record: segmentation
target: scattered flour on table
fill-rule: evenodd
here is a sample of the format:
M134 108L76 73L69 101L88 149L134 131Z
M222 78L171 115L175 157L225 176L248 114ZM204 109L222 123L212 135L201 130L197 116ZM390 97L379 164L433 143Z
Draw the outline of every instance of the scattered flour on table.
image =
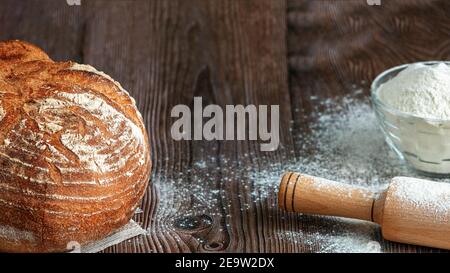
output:
M262 203L272 209L277 207L276 198L279 180L285 171L293 171L366 187L376 190L384 189L391 178L398 176L420 176L404 166L386 144L377 124L369 102L359 90L348 96L337 100L311 97L312 115L306 115L299 109L294 109L296 114L302 115L303 124L292 124L292 131L295 136L295 151L283 151L278 163L255 156L246 153L239 159L211 156L193 162L190 168L180 171L179 176L171 179L160 177L156 182L160 195L160 204L155 221L160 221L159 226L170 232L172 222L167 224L166 219L170 219L205 214L220 222L225 216L225 229L229 228L236 214L233 199L240 198L240 212L250 218L255 215L244 213L251 208L253 213ZM280 227L275 231L272 239L278 242L290 242L304 247L298 251L315 252L382 252L381 248L377 241L380 235L377 226L372 223L335 217L286 214L282 217L299 217L298 227L287 230ZM232 196L228 187L241 187L240 192L248 192L249 196ZM319 232L316 226L326 226L331 232ZM240 165L240 161L249 161L253 164L244 164L245 168ZM211 190L205 185L217 185L219 182L221 187L212 186L215 190ZM193 222L185 221L183 225L190 226ZM267 217L273 217L270 213Z
M303 231L283 231L278 234L281 239L296 243L300 243L309 248L305 251L319 253L330 253L334 252L347 253L377 253L381 252L381 246L377 241L373 241L371 237L374 237L375 225L373 224L362 221L349 219L339 219L339 221L334 220L330 217L321 217L325 219L327 225L333 227L333 231L331 233ZM321 216L312 216L317 217Z

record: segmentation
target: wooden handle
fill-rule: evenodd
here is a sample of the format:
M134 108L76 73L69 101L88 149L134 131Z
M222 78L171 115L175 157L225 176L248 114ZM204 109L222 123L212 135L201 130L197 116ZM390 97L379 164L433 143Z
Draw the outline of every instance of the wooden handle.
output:
M376 202L377 194L363 188L297 173L288 172L282 178L278 195L278 203L280 208L287 211L304 213L325 215L346 217L371 221L375 221L374 216L374 206Z

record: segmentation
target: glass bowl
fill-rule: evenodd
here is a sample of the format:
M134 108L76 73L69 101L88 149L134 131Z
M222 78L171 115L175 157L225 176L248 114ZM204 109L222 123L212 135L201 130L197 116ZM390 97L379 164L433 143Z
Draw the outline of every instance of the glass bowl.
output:
M420 172L430 175L450 175L450 120L442 120L425 118L396 110L388 106L381 101L378 94L380 86L394 77L400 72L409 66L417 63L406 64L389 69L377 76L371 86L371 91L372 103L378 122L388 144L402 160ZM450 66L450 62L435 61L419 62L424 65L434 65L440 63L444 63Z

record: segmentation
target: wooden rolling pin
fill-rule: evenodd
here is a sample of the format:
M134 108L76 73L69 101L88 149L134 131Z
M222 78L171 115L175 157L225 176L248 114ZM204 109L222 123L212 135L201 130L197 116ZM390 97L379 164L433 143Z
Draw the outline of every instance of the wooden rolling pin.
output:
M375 192L364 188L297 173L288 172L282 177L278 197L278 203L280 208L287 211L314 214L345 217L371 221L380 225L385 239L398 242L446 249L450 249L450 184L434 182L415 178L399 177L394 177L385 191Z

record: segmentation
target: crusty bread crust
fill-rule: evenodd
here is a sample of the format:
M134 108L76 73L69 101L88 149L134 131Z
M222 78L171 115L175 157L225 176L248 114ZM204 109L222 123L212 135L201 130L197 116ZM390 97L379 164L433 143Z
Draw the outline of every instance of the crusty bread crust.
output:
M22 41L0 42L0 251L15 252L47 252L64 251L69 242L74 241L82 244L102 238L128 222L132 216L147 187L151 170L150 149L144 124L133 100L123 88L109 77L91 67L68 62L54 62L40 48Z

